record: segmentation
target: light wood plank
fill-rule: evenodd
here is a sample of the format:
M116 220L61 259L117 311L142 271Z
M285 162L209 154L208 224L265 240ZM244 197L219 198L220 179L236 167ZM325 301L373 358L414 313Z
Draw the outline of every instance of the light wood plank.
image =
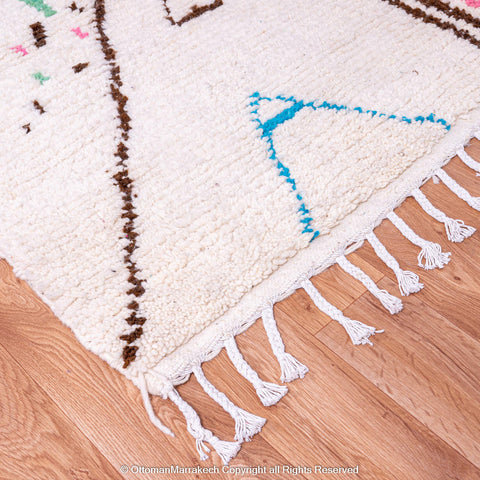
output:
M0 345L0 369L2 373L0 377L0 478L7 480L21 480L62 478L67 479L107 478L117 480L123 478L92 444L25 372L7 351Z
M480 423L480 391L478 387L480 378L480 344L437 313L417 297L411 303L409 309L394 316L386 313L378 302L363 296L347 308L345 314L353 318L368 321L386 332L374 337L374 347L355 347L346 337L341 326L332 322L318 333L317 337L362 374L429 428L473 463L480 467ZM392 280L384 279L379 285L388 289L394 286Z
M194 440L187 431L183 416L171 402L153 398L153 402L162 421L175 432L176 438L167 437L153 426L147 416L137 388L96 356L84 349L75 338L70 330L60 323L48 309L33 293L25 283L14 278L11 270L5 262L0 262L1 273L0 292L3 331L0 342L53 400L72 422L77 425L116 469L123 465L163 466L170 465L193 466L199 463ZM265 460L272 464L283 464L287 461L270 446L262 446L262 440L254 445L265 453ZM260 463L253 451L243 448L231 465L250 465ZM222 432L223 421L227 426L228 433L233 438L230 419L225 417L218 422L213 422L215 433ZM211 459L201 465L216 465L221 471L222 463L217 454L212 452ZM237 475L219 473L215 478L222 479L238 479ZM158 478L158 474L142 474L142 478ZM139 478L136 474L128 473L125 478ZM24 309L28 311L28 315L23 314Z
M242 407L246 405L255 413L262 415L269 419L261 435L293 463L335 465L360 465L360 478L371 479L413 479L436 478L441 479L480 478L480 473L475 467L387 396L379 393L378 389L328 348L317 341L279 308L275 308L276 318L287 344L287 350L311 368L305 379L288 384L290 391L276 406L267 408L260 405L251 386L237 375L224 353L205 366L206 375L215 378L216 385ZM263 379L278 382L279 369L269 348L258 348L259 344L268 344L261 322L257 322L246 334L240 336L238 343L245 357ZM218 377L219 371L226 373Z
M480 310L480 238L478 233L460 243L452 243L447 240L443 225L430 218L419 206L413 198L408 198L395 212L405 219L418 235L428 240L439 243L444 251L451 251L451 262L443 268L427 271L417 266L417 258L420 248L412 244L399 233L393 225L387 220L375 229L375 233L389 251L399 262L402 268L416 272L426 287L417 295L434 308L441 312L451 321L475 338L480 339L480 324L477 316L471 313ZM378 269L383 270L388 277L396 282L393 272L386 267L376 255L367 242L361 251L364 258ZM449 192L444 197L444 203L450 203L450 208L456 213L455 218L464 218L472 209L459 203L457 198ZM431 184L422 188L432 201L437 198L430 193L440 186ZM468 223L480 229L480 221ZM392 293L397 293L399 289L395 286ZM409 296L403 301L408 304ZM436 200L435 205L441 206Z
M326 298L351 316L388 330L374 339L376 347L352 347L342 328L316 309L302 289L274 307L288 350L312 369L305 379L289 384L290 392L277 406L266 408L260 404L251 385L240 377L223 352L204 367L207 377L241 407L267 418L267 424L253 442L245 444L232 465L361 465L358 478L379 480L452 479L480 479L478 464L478 398L480 326L476 312L480 310L480 234L458 245L447 242L442 225L429 218L410 198L397 211L421 236L441 243L445 250L452 250L452 261L445 269L425 272L415 267L418 250L399 234L387 220L375 231L404 267L419 272L426 286L422 292L404 299L405 310L398 318L390 317L363 286L335 266L312 280ZM120 464L154 466L198 464L198 457L181 413L168 402L153 397L153 404L161 419L177 433L176 439L166 438L149 423L138 390L122 376L86 350L24 283L16 279L5 262L0 261L0 311L2 327L0 358L4 378L0 393L0 409L8 408L10 423L2 426L0 467L9 464L7 480L28 478L27 469L37 466L50 478L117 478ZM191 379L178 390L198 411L206 427L223 439L233 439L233 420ZM280 372L260 322L237 338L248 361L266 380L277 381ZM436 206L480 229L480 215L442 186L429 181L422 189ZM367 244L348 257L382 286L398 295L393 277ZM458 159L453 159L445 170L475 195L480 195L480 179ZM469 152L480 160L480 142L473 140ZM16 417L23 437L10 426L12 415ZM221 465L217 454L201 465ZM29 456L24 468L16 463L12 471L11 460L20 461ZM219 474L218 479L254 478ZM141 474L143 479L157 479L158 475ZM126 474L123 478L138 478L138 474ZM294 478L318 478L306 474ZM293 478L289 474L274 478Z
M340 309L344 309L357 298L366 292L366 288L361 283L354 279L337 265L333 265L319 275L311 279L313 284L320 288L323 296L330 302ZM329 323L330 318L313 305L309 296L303 289L299 289L296 294L289 297L278 303L278 306L283 312L296 318L296 322L312 334L316 333L322 328ZM349 260L361 268L375 281L379 280L385 275L372 265L355 254L350 255Z

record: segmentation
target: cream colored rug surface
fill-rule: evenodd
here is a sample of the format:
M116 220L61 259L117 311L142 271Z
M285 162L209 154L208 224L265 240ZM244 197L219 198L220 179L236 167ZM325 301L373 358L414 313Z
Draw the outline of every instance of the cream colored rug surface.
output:
M308 278L336 262L368 288L393 315L402 309L401 296L419 291L423 286L414 268L391 256L372 231L386 217L418 248L421 268L444 268L451 256L438 245L417 236L393 210L411 194L428 213L444 225L450 241L461 241L475 230L437 210L417 188L434 175L474 209L480 209L480 202L441 169L457 152L474 173L480 168L462 149L480 127L480 7L474 0L324 0L320 1L248 0L1 0L0 9L5 24L0 33L0 70L2 173L0 183L0 252L86 347L139 386L150 418L166 434L174 433L154 416L149 395L159 395L176 403L184 415L202 460L211 446L226 464L262 426L266 420L241 409L215 388L215 377L207 380L200 365L225 349L240 374L252 382L263 404L272 406L288 391L284 383L306 375L308 368L284 351L295 338L280 338L271 305L303 287L318 307L340 323L355 344L373 343L374 319L350 319L323 298ZM236 423L235 442L225 442L203 427L197 414L174 388L194 374L207 393L232 415ZM277 385L260 379L238 350L234 337L261 317L282 375ZM399 291L387 293L344 257L365 240L398 277Z

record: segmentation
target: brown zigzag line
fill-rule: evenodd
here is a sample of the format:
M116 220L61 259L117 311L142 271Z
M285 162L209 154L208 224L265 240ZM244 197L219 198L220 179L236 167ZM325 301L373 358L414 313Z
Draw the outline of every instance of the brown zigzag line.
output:
M419 2L428 7L434 7L438 10L450 17L452 17L458 20L463 20L468 23L477 28L480 28L480 19L476 18L467 12L457 7L452 7L448 4L440 0L418 0Z
M79 13L82 13L84 11L84 7L78 8L75 2L74 2L68 7L72 12L78 9Z
M47 37L45 29L42 24L41 22L37 22L29 26L32 30L32 33L35 40L35 45L38 49L39 48L46 45L46 39Z
M123 203L121 218L126 219L123 230L129 240L124 249L125 253L124 261L130 273L128 281L132 287L126 293L140 298L146 291L141 284L146 281L137 275L140 271L132 257L133 251L137 248L136 239L138 234L135 230L135 219L139 216L134 212L133 197L133 181L129 176L128 168L126 163L129 157L128 148L125 144L129 138L130 118L126 111L127 97L121 93L122 82L120 76L120 68L116 63L116 52L112 47L103 27L105 19L105 0L95 0L95 22L99 35L99 39L104 57L110 66L110 93L117 106L118 117L120 121L119 127L122 139L118 144L114 155L120 159L116 165L118 169L113 177L122 195ZM139 327L129 334L120 336L121 340L128 344L124 346L122 355L124 361L123 368L127 368L135 359L138 347L130 345L143 334L143 329ZM130 325L143 325L146 319L137 315L140 306L137 301L132 300L127 307L132 312L125 320Z
M40 112L40 114L44 114L45 112L45 110L43 106L36 100L34 100L33 103L34 108Z
M86 63L79 63L73 66L72 67L75 73L79 73L86 68L89 64L89 62L84 62Z
M425 12L419 8L414 8L406 4L399 0L381 0L390 4L403 10L408 14L415 18L420 19L427 24L433 24L443 30L450 30L459 38L466 40L480 49L480 40L477 39L465 30L457 28L453 23L442 21L442 20Z
M186 15L179 20L175 21L172 16L167 4L167 0L163 0L163 1L167 15L165 18L173 25L181 26L183 24L195 18L200 16L206 12L214 10L219 7L223 5L223 0L215 0L212 4L206 5L199 7L196 4L191 7L191 11Z

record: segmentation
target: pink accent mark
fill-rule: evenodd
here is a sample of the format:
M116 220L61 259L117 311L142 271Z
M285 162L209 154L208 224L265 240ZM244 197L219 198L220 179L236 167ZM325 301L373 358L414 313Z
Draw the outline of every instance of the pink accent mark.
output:
M480 6L480 0L464 0L468 7L469 6L475 8L479 8Z
M15 50L15 53L22 53L22 56L24 56L28 54L28 53L22 45L16 45L18 46L10 47L11 50Z
M76 33L76 35L82 39L90 35L89 34L88 32L82 32L80 28L81 27L76 27L75 29L71 29L72 32Z

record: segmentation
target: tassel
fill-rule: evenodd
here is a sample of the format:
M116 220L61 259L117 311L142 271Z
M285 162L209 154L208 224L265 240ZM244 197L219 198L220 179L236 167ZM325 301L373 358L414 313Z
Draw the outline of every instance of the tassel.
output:
M241 442L246 441L250 441L252 436L260 432L267 419L252 414L238 407L223 393L218 390L215 386L211 384L205 376L200 364L193 367L193 372L199 383L207 394L222 407L225 411L231 415L235 422L235 440Z
M450 252L442 253L440 244L428 241L420 237L399 217L393 212L392 212L386 216L409 241L422 248L418 256L418 266L427 270L434 269L435 267L442 268L450 261ZM421 263L425 258L425 264Z
M442 169L438 169L435 173L450 190L463 200L469 205L476 210L480 211L480 197L473 197L466 189L461 186Z
M210 443L220 457L224 465L228 465L231 459L235 457L238 453L242 445L238 442L232 442L219 440L217 437L213 436L211 440L209 440Z
M205 442L209 443L215 450L222 460L224 465L228 465L229 461L236 456L242 445L238 442L233 442L223 441L214 436L210 430L204 428L201 423L199 416L191 406L181 398L177 391L173 388L167 395L173 403L175 403L184 416L187 424L187 429L191 435L196 439L196 447L201 460L207 460L210 450L205 444Z
M281 382L290 382L298 378L303 378L309 369L290 354L285 352L285 347L276 323L273 312L273 306L270 306L262 311L262 321L273 352L279 363L281 370Z
M344 327L351 339L354 345L366 344L373 345L369 338L376 333L381 333L385 330L378 330L371 326L366 325L360 322L344 316L342 312L331 304L325 299L321 295L309 279L303 281L301 286L308 294L317 307L326 314L339 323Z
M398 282L400 292L402 296L407 296L413 293L417 293L425 286L419 282L419 276L410 271L405 271L401 269L396 259L389 253L385 247L379 240L377 236L372 232L366 235L366 238L369 242L377 255L395 274Z
M277 403L288 391L288 387L266 382L260 379L258 375L245 360L239 350L234 337L231 337L225 341L225 348L230 359L240 374L253 385L261 402L265 406L271 406Z
M348 261L346 257L343 255L338 257L336 261L341 268L363 284L382 304L391 314L395 314L401 311L403 307L402 301L385 290L379 288L371 278L357 266Z
M436 220L444 224L448 239L453 242L460 242L469 237L477 230L473 227L465 225L462 220L458 220L448 217L445 213L433 206L420 189L417 189L412 192L413 196L426 213Z
M141 395L145 406L146 411L151 421L159 430L168 435L175 437L174 433L160 421L160 419L155 415L150 399L149 393L147 387L145 378L143 374L140 374L138 377L140 388Z
M257 416L242 409L238 408L238 410L235 414L234 418L236 425L236 431L235 440L242 442L243 441L250 441L253 436L261 431L262 428L266 421L266 419L262 417Z
M464 149L463 148L456 151L457 155L463 162L466 165L470 168L478 173L480 173L480 162L477 161L470 157Z
M396 276L399 284L399 288L401 295L406 296L412 293L416 293L420 291L424 286L424 284L420 283L418 275L413 272L401 270L400 274Z

